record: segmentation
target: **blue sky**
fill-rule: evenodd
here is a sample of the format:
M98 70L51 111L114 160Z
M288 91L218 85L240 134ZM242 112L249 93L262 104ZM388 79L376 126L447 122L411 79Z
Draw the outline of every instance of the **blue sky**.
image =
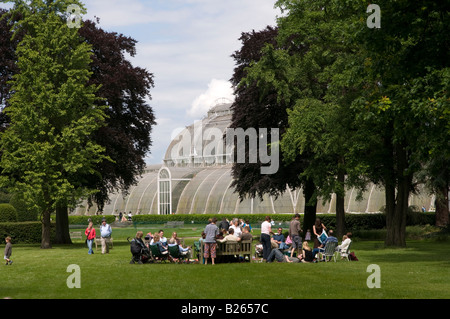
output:
M216 100L223 97L233 99L231 85L228 81L232 76L235 65L230 55L241 48L239 38L242 32L263 30L267 25L276 25L276 17L281 14L274 6L275 0L128 0L82 0L88 12L82 19L100 18L100 27L105 30L124 34L137 40L137 56L130 59L134 65L145 68L154 74L155 88L151 91L152 99L149 103L153 107L158 125L154 127L152 134L153 144L146 160L147 164L160 164L173 135L181 129L204 116ZM4 9L11 5L0 4Z
M225 1L211 0L84 0L87 12L84 18L91 19L95 16L100 18L100 27L106 30L121 33L137 40L137 56L131 59L134 65L145 68L154 74L155 85L150 103L154 110L158 124L152 133L153 145L147 160L148 164L161 164L166 149L174 133L202 117L217 99L224 97L233 99L231 85L228 81L232 76L235 65L230 55L241 47L239 39L242 32L262 29L269 25L275 25L279 11L273 7L276 0L231 0Z

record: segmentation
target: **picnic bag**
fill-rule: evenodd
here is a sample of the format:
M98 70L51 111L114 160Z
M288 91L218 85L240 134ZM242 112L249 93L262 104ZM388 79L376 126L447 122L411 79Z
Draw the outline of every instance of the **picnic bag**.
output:
M355 254L356 253L352 252L349 254L349 259L352 261L358 261L358 259Z

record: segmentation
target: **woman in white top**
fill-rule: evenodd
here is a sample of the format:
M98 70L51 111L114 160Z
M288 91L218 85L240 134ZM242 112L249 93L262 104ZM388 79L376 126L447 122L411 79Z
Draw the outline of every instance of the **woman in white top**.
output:
M351 234L350 232L343 236L343 240L341 244L342 245L337 246L336 250L339 252L342 258L347 257L347 250L351 242L352 232Z
M262 245L263 245L263 260L266 261L272 249L271 246L271 240L270 235L274 233L272 232L271 227L271 222L270 224L271 219L270 216L266 216L264 221L261 226L261 236L260 240Z
M234 234L235 236L240 238L242 235L242 231L240 226L239 225L239 220L237 219L235 219L233 225L231 225L229 229L233 229L234 230Z

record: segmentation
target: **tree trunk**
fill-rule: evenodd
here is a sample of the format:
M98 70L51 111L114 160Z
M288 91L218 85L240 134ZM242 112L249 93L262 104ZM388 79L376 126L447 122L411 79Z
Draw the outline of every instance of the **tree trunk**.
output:
M387 232L385 240L385 245L389 246L393 244L396 230L394 226L395 224L395 187L394 183L388 182L385 186L385 200L386 204L385 208L386 218L386 226Z
M70 237L69 228L68 209L67 205L58 205L56 209L56 234L55 243L60 244L72 244L71 238Z
M308 179L305 184L304 189L305 204L304 213L304 220L302 228L304 233L305 234L308 229L312 232L312 226L314 225L316 217L317 200L316 193L316 188L315 183Z
M406 247L406 219L408 207L408 202L412 179L410 175L405 174L407 168L408 156L405 148L400 145L395 145L395 157L397 165L396 175L397 193L397 198L395 198L395 188L392 183L386 189L386 222L387 232L385 244L389 246Z
M343 171L339 171L338 174L338 183L340 184L340 188L336 193L336 237L337 235L339 239L340 238L344 235L345 229L345 203L344 205L345 199L345 184L344 186L345 178L345 174Z
M47 209L43 212L42 223L42 230L41 245L41 249L48 249L52 248L51 243L51 222L50 220L51 210Z
M386 241L386 245L389 246L406 247L406 218L408 209L409 187L408 183L405 181L399 182L393 218L391 219L392 223L388 228L388 232L390 233L389 241Z
M435 206L436 208L436 215L435 225L439 227L447 227L449 224L449 200L448 195L449 191L448 186L442 187L437 191L436 196Z

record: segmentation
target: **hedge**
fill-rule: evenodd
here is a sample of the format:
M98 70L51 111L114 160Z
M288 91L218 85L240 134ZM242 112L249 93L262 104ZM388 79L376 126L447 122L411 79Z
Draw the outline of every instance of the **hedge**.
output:
M237 217L245 220L249 220L249 223L257 226L264 220L266 215L262 214L195 214L176 214L172 215L134 215L132 218L134 224L163 224L169 221L184 221L186 225L192 222L206 224L210 218L216 217L218 221L226 218L230 220ZM345 221L347 230L356 230L379 229L385 228L386 224L385 214L380 213L378 214L346 214ZM425 225L427 224L434 225L435 221L435 213L409 212L407 216L407 225ZM83 225L87 225L87 219L92 218L95 225L100 224L103 217L106 217L108 223L114 222L116 216L108 215L106 216L69 216L69 220L70 224ZM316 214L327 228L336 228L336 214ZM288 222L292 220L293 214L272 214L271 217L275 222ZM301 214L301 223L305 217Z
M12 239L12 244L32 244L41 243L42 233L42 224L39 220L38 222L16 222L0 223L0 234L4 240L9 235ZM51 235L52 241L54 241L56 230L56 224L52 222L51 227Z
M102 223L102 219L105 218L108 224L115 222L115 216L111 215L104 215L106 216L100 215L95 215L93 216L69 216L69 224L72 225L85 225L87 226L89 222L88 220L91 219L94 225L94 226L99 225Z
M15 208L11 204L7 203L1 203L0 206L0 222L16 222L17 220L17 212Z
M17 211L17 221L21 222L30 221L37 221L38 219L38 210L36 209L30 209L28 205L26 203L18 194L15 194L11 196L9 204L10 203Z

